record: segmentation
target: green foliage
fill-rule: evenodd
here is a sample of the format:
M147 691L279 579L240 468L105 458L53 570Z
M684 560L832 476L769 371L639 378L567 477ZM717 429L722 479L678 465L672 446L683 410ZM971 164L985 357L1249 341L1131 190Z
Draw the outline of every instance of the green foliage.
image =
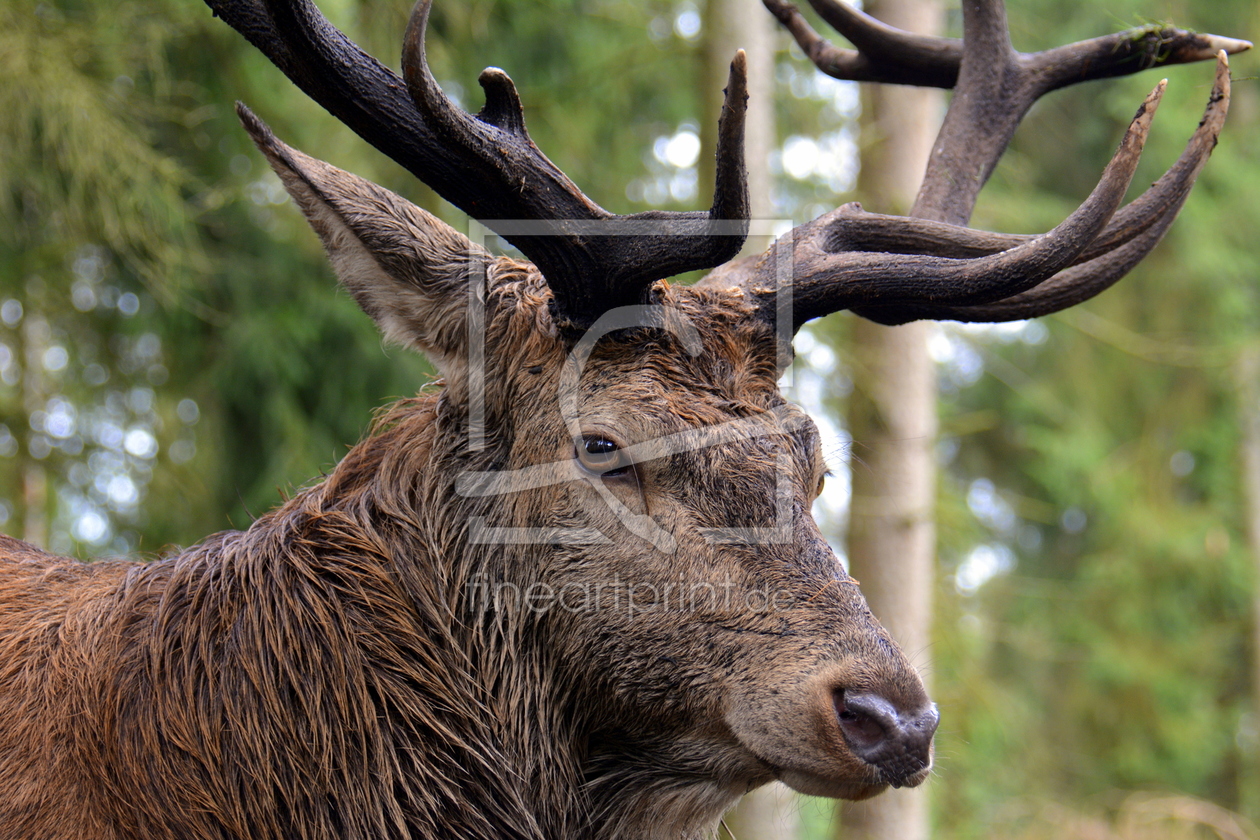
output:
M977 543L1000 543L1012 550L1017 566L970 593L942 585L936 670L942 708L941 767L934 793L943 834L1006 837L1011 803L1022 798L1067 803L1078 811L1115 805L1114 790L1176 791L1252 815L1260 811L1254 723L1249 719L1255 654L1248 644L1256 582L1245 541L1235 362L1260 325L1260 256L1253 198L1260 186L1260 159L1253 143L1260 92L1250 79L1253 58L1234 57L1234 105L1221 143L1166 242L1120 285L1085 306L1045 320L1048 335L1037 345L957 335L983 359L985 373L974 386L954 390L943 403L945 429L959 428L944 492L958 495L986 480L1016 520L1002 529L973 508L980 535L943 528L941 554L948 568L959 568ZM1147 75L1060 92L1033 111L978 207L975 225L1010 230L1046 229L1085 195L1119 135L1123 122L1154 80ZM1117 23L1138 24L1137 9L1203 30L1247 38L1255 33L1255 4L1220 3L1209 8L1140 3L1070 4L1046 1L1012 14L1017 46L1031 49L1099 33ZM1172 162L1202 107L1212 71L1205 66L1169 68L1170 90L1156 120L1139 188ZM994 420L987 428L968 430L966 420L983 414Z
M65 550L123 551L188 541L274 505L277 489L307 480L361 435L375 407L422 384L430 374L419 359L386 358L371 325L333 285L318 247L237 125L229 104L236 95L276 112L310 132L328 129L333 120L269 79L247 45L198 3L113 5L12 3L0 8L0 103L8 116L0 130L0 302L8 301L0 338L5 366L0 392L0 483L8 529Z
M93 4L75 0L0 3L0 346L0 516L8 533L37 535L41 516L54 547L88 553L181 544L270 508L281 490L312 479L362 434L375 408L426 383L430 370L412 354L383 349L370 323L334 285L318 245L236 123L230 102L244 99L291 144L374 180L459 224L459 215L310 102L197 0ZM959 331L947 334L984 363L980 380L944 367L945 474L937 524L944 571L958 573L978 546L1004 547L1015 568L968 589L942 577L932 679L943 710L933 808L942 836L1015 836L1047 799L1079 812L1120 809L1112 790L1141 788L1188 793L1255 817L1260 811L1260 749L1247 733L1249 600L1257 588L1244 547L1233 360L1257 335L1260 264L1255 196L1260 193L1260 96L1250 55L1235 59L1235 104L1223 140L1166 242L1128 279L1094 303L1004 341ZM625 212L647 206L628 185L661 176L652 143L696 122L703 99L695 44L672 29L682 4L664 0L473 0L437 3L430 46L437 78L474 111L481 103L474 79L485 64L501 65L517 80L537 144L603 206ZM1135 107L1156 79L1150 74L1058 92L1036 107L978 206L975 226L1014 231L1048 230L1087 194ZM1027 0L1009 10L1017 47L1032 50L1161 18L1230 36L1255 36L1255 3ZM1174 159L1207 97L1209 67L1174 68L1138 182L1149 181ZM852 115L797 66L780 72L780 133L849 138ZM408 4L336 0L324 12L386 63L395 66ZM779 207L802 218L839 201L826 178L781 179Z
M1221 143L1166 241L1130 277L1092 303L1015 332L942 328L939 338L943 470L936 518L942 576L938 587L936 639L928 667L942 715L932 796L936 834L951 837L1074 836L1196 836L1193 815L1222 807L1253 817L1260 813L1260 764L1252 680L1258 656L1249 643L1258 581L1245 543L1236 362L1260 327L1260 235L1253 207L1260 187L1260 151L1252 141L1260 114L1252 54L1233 57L1234 105ZM1015 232L1041 232L1054 226L1088 194L1155 73L1057 91L1034 107L977 206L973 226ZM1159 19L1219 34L1254 39L1258 21L1255 3L1085 3L1031 0L1008 8L1016 48L1040 49ZM1170 84L1135 184L1134 195L1173 161L1198 120L1210 86L1211 67L1167 67ZM1176 792L1187 816L1173 828L1134 820L1124 790ZM814 329L843 349L844 318ZM833 377L833 409L843 407L844 379Z
M13 365L0 387L0 420L11 433L13 454L0 457L0 489L9 530L84 553L186 543L230 523L239 527L275 503L277 492L312 479L362 435L375 408L422 385L431 375L423 361L401 350L383 353L372 325L334 285L319 246L237 124L230 103L243 99L289 143L373 180L460 225L462 216L312 103L239 36L196 2L125 3L101 8L77 0L22 1L0 7L0 103L8 117L0 128L0 296L50 324L49 339L69 355L55 377L28 360L20 320L0 332ZM699 91L697 41L675 25L688 6L671 0L545 0L529 4L483 1L435 5L429 43L435 74L448 90L473 111L481 102L474 80L487 63L501 64L518 82L533 137L593 198L617 212L645 209L651 183L694 174L665 167L651 153L656 139L696 128L702 97L717 100L720 91ZM389 65L396 67L408 5L344 1L321 4L332 21ZM123 407L138 386L145 416L113 412L111 424L149 431L157 443L152 457L137 458L96 439L114 434L93 420L110 401ZM28 426L57 399L82 421L74 434L31 453ZM122 505L94 485L113 475L133 483ZM118 331L153 348L152 358L130 360ZM73 531L87 513L104 517L107 530ZM665 191L659 204L692 207L700 201ZM106 374L104 384L75 380L95 362ZM94 297L83 310L70 298L85 283ZM178 418L181 403L196 426Z

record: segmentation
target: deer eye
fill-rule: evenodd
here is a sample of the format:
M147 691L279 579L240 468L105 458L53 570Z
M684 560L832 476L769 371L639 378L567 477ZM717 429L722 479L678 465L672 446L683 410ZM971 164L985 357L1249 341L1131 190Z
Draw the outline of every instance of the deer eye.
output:
M597 434L583 435L575 446L576 456L582 467L590 473L603 477L614 477L626 474L631 468L627 458L616 442Z
M815 498L821 495L824 489L826 480L826 474L819 477L817 485L815 492Z

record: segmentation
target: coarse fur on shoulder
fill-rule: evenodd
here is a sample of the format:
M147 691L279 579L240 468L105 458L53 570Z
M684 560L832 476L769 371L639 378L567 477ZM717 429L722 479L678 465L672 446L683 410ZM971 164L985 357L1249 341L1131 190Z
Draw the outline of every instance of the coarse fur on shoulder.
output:
M0 802L0 838L95 837L281 838L298 837L543 837L521 779L503 771L505 756L463 641L452 636L452 605L414 516L397 516L400 501L381 491L380 471L392 468L369 439L324 483L304 491L245 531L222 533L183 553L144 564L113 561L86 564L54 557L10 538L0 538L0 699L0 775L9 785ZM412 433L433 423L435 395L398 406L381 435ZM336 485L360 489L348 496L330 492Z

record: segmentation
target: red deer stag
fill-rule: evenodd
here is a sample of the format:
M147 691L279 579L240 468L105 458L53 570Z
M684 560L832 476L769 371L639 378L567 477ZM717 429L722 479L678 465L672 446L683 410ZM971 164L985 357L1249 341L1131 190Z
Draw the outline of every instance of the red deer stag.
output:
M848 204L783 236L765 255L723 266L694 287L671 285L661 278L722 263L736 254L748 225L741 145L745 74L742 53L733 62L721 123L715 196L710 212L613 215L590 201L528 139L513 82L499 69L482 73L487 105L474 117L453 106L432 80L423 51L429 0L417 5L404 41L403 80L356 48L306 0L209 0L209 4L319 103L451 201L514 242L530 262L492 256L426 212L374 185L287 147L242 107L246 127L320 237L341 280L388 337L426 353L444 380L392 409L328 476L241 532L227 532L155 562L72 562L4 537L0 547L0 836L6 840L208 838L671 838L701 838L743 792L776 778L805 793L856 799L925 780L938 715L908 661L873 618L808 513L824 472L815 427L776 390L793 332L808 320L846 308L889 324L919 318L998 320L1048 313L1098 293L1143 257L1169 226L1218 137L1229 95L1225 54L1250 45L1166 28L1129 32L1031 55L1012 51L1000 0L968 0L962 42L898 33L831 0L814 4L859 50L839 51L812 33L790 5L765 0L823 69L845 78L956 88L913 219L878 216ZM1041 237L1002 236L961 227L1020 118L1040 94L1074 82L1220 55L1205 120L1176 164L1136 201L1120 209L1163 83L1142 106L1093 194L1064 223Z

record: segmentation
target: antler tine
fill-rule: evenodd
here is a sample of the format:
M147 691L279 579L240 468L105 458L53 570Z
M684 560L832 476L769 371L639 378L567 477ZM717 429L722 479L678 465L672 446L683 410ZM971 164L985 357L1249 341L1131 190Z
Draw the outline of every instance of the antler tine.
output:
M432 0L419 0L413 9L404 38L402 60L403 76L412 100L422 117L452 146L448 146L473 170L490 170L495 180L504 180L514 172L521 179L528 178L533 201L553 211L555 220L608 220L612 215L589 200L533 143L525 128L522 106L513 82L503 71L490 67L480 75L479 81L486 93L486 106L476 118L457 106L443 93L432 75L426 60L425 35ZM469 203L475 207L503 202L496 193L474 196ZM476 217L483 218L501 208L487 208L480 214L469 212ZM535 219L533 214L521 218Z
M858 203L842 205L831 224L828 242L834 250L931 255L956 258L970 258L1002 252L1034 240L1038 235L996 233L935 221L865 212ZM1215 82L1202 119L1176 162L1138 198L1118 210L1101 234L1076 258L1075 264L1087 262L1126 244L1180 209L1216 144L1228 112L1230 85L1227 57L1218 60Z
M462 138L465 134L482 135L476 128L483 123L528 139L524 124L523 107L514 84L509 76L497 67L486 68L478 79L486 95L486 103L476 119L472 119L445 96L433 77L427 64L425 35L432 0L420 0L413 9L405 32L402 61L403 74L413 101L426 117L434 121L435 126L449 135Z
M1123 245L1096 258L1060 272L1032 289L989 303L970 306L947 306L913 305L885 308L875 307L854 309L854 313L881 324L893 326L920 319L949 320L964 322L1000 322L1026 319L1053 313L1085 301L1106 290L1142 261L1162 238L1175 219L1176 213L1159 216L1157 223Z
M1085 81L1127 75L1157 66L1189 63L1215 59L1219 53L1234 54L1250 50L1253 45L1248 41L1195 32L1164 25L1148 25L1047 50L1029 56L1030 75L1038 80L1038 90L1042 93Z
M1119 206L1135 172L1150 123L1167 83L1161 82L1144 101L1093 192L1079 208L1055 229L1007 251L972 259L955 259L931 255L874 253L839 250L830 240L832 222L847 209L843 208L796 229L793 236L785 237L767 252L768 266L774 266L778 248L793 247L792 309L794 325L844 308L930 304L955 306L983 303L1021 292L1070 265L1107 224Z
M491 67L479 79L486 93L486 105L476 118L455 107L440 91L424 62L423 35L431 0L422 0L414 10L405 45L407 84L335 29L308 0L205 0L215 13L244 35L304 91L370 143L409 170L443 197L507 238L538 266L554 293L560 326L585 328L611 307L643 302L653 281L686 271L717 266L737 254L748 229L748 203L742 145L746 92L744 61L736 58L725 100L714 201L710 211L650 212L621 216L605 211L587 197L529 140L516 90L507 74Z
M1106 290L1148 255L1168 230L1186 200L1197 177L1215 147L1228 112L1230 97L1230 77L1226 51L1218 52L1215 78L1204 116L1178 160L1152 187L1116 214L1106 231L1078 257L1074 266L1021 293L981 305L959 307L923 305L859 308L854 311L868 319L891 325L924 318L978 322L1017 320L1049 314L1073 306ZM978 236L974 238L956 237L955 242L967 241L974 247L988 247L998 235L955 228Z
M747 60L745 50L738 49L729 68L727 84L723 91L724 99L720 113L716 149L715 187L710 214L712 219L742 222L742 236L746 236L750 214L750 201L747 182L744 153L745 125L748 99ZM742 239L735 253L742 247Z

